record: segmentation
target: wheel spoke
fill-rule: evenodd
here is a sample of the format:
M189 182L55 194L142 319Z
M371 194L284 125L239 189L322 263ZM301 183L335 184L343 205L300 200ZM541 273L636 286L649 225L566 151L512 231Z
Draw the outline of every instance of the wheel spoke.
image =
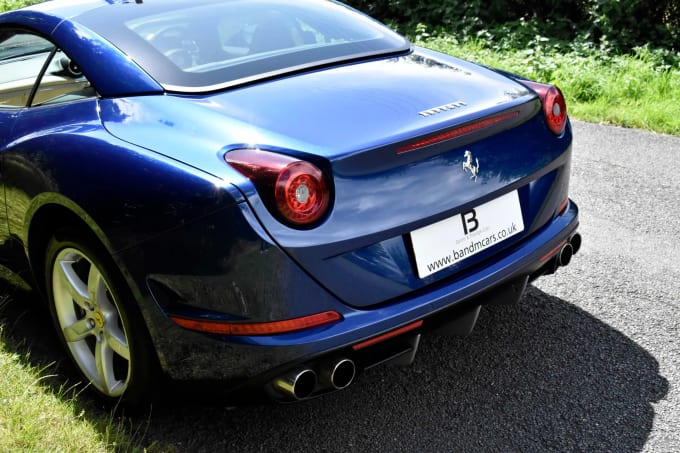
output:
M90 268L88 275L87 290L89 299L95 307L99 307L105 298L106 288L103 278L99 270L96 266L92 265ZM109 308L108 303L101 308L108 310Z
M67 342L75 342L83 339L88 336L92 334L93 325L91 320L84 318L62 329L64 337Z
M126 340L124 336L120 330L116 329L107 329L104 333L105 337L105 341L108 346L117 354L123 358L128 361L130 360L130 353L128 345Z
M87 303L89 300L89 295L88 288L77 274L73 268L75 261L69 260L62 260L59 264L59 277L62 282L64 287L68 292L75 303L85 310L87 309Z
M113 350L109 347L105 338L98 338L95 350L95 359L98 377L101 383L109 395L113 394L116 387L122 383L115 378L113 363Z

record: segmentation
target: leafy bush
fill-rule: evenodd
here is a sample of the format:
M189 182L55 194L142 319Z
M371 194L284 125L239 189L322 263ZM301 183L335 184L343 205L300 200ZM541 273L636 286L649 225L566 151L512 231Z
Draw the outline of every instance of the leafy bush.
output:
M650 43L656 46L673 48L680 50L679 42L680 38L680 0L591 0L587 12L588 20L595 39L604 38L616 43L617 47L623 50L629 50L636 46Z
M467 0L440 0L435 3L421 0L346 0L349 4L399 28L403 31L412 30L418 23L426 24L429 29L435 30L439 28L464 36L473 35L489 30L499 37L508 31L515 33L520 32L530 37L529 32L564 41L587 40L595 45L603 44L618 51L628 52L635 47L647 44L652 46L680 50L680 0ZM534 30L526 29L525 24L533 24Z
M0 0L0 12L14 10L28 5L40 3L43 0Z
M643 46L634 48L627 54L618 54L585 41L564 42L540 36L527 40L524 47L515 47L517 39L511 35L495 37L493 33L483 33L478 36L459 36L442 32L429 32L427 26L420 24L410 36L415 44L504 70L539 81L557 84L566 96L570 115L578 119L648 129L680 136L680 52ZM527 21L523 26L530 30L534 29L533 21Z

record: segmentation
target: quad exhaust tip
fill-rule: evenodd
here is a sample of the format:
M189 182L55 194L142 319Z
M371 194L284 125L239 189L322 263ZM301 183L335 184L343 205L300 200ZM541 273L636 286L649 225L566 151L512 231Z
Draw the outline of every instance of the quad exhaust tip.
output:
M559 266L567 266L570 262L573 255L573 247L570 243L566 243L561 249L559 253L557 258L557 262Z
M282 376L276 379L273 383L274 388L290 399L301 400L309 397L313 392L316 386L317 380L317 375L313 370L306 368L297 369Z
M571 261L572 257L580 250L582 239L580 234L576 233L571 237L565 245L561 248L556 257L555 264L555 270L559 267L567 266Z
M338 390L346 388L353 382L356 372L356 367L353 361L343 357L342 359L330 361L322 365L322 370L320 374L321 383L326 386Z
M573 254L577 254L580 249L582 241L582 238L580 234L576 233L570 240L570 243L573 249Z

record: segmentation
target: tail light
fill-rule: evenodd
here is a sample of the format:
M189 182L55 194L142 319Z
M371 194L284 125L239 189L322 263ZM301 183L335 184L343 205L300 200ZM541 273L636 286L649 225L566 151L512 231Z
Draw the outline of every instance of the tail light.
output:
M535 82L522 80L522 83L536 92L542 100L543 107L543 111L548 127L554 134L559 135L565 130L567 119L567 109L565 100L562 93L559 88L553 85L543 84Z
M225 158L226 162L252 181L256 187L260 196L272 214L287 225L295 227L310 227L324 217L330 205L330 193L328 185L322 171L313 164L289 156L267 151L251 149L239 149L226 153Z

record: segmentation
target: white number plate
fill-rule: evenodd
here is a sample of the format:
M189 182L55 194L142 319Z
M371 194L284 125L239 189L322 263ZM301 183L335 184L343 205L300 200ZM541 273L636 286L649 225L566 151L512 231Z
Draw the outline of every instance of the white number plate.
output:
M457 263L499 243L523 231L524 227L518 192L514 191L462 213L411 232L410 235L417 266L418 277L423 278Z

